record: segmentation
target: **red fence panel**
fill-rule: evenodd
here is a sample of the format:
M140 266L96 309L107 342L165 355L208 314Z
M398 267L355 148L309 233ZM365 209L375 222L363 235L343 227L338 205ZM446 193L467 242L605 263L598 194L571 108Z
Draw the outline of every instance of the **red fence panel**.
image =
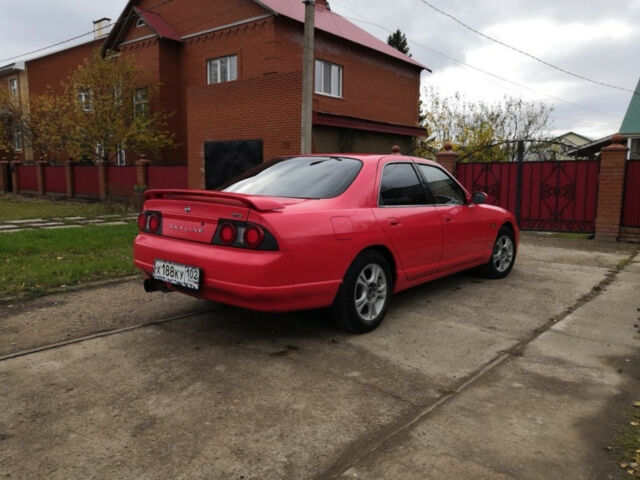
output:
M66 183L65 170L63 166L44 166L43 172L44 176L45 192L50 193L66 193Z
M74 178L74 190L77 195L100 195L98 176L98 170L96 166L73 166Z
M36 166L32 165L18 165L19 183L19 189L21 190L37 192L38 188Z
M107 175L109 187L109 193L112 197L123 198L132 196L134 192L134 187L137 183L137 174L135 166L107 166Z
M188 188L188 168L185 166L148 166L148 188L152 189L173 188Z
M542 162L523 162L521 198L520 225L523 229L558 231L594 232L597 203L597 190L599 161L544 161Z
M624 196L623 210L622 225L628 227L640 227L640 160L629 160L626 165L626 172Z
M459 163L456 168L457 178L468 191L473 192L481 191L487 194L488 198L488 203L499 206L515 213L516 211L518 182L518 167L516 163Z

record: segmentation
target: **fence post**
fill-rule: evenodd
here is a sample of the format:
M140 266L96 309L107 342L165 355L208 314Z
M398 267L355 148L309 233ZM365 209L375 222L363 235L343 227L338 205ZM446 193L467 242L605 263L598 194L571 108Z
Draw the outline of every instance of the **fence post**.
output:
M101 200L106 200L108 196L109 192L108 176L107 167L112 163L107 161L100 160L96 162L98 170L99 196Z
M459 155L452 150L452 144L449 142L445 142L443 146L443 150L436 154L436 162L442 166L450 173L455 177L456 171L456 167Z
M148 168L150 161L146 159L144 154L142 154L139 160L136 161L137 183L138 186L148 186Z
M36 167L37 189L40 196L44 195L46 190L46 181L44 173L44 168L48 163L47 161L41 160L36 162Z
M595 239L617 240L620 234L620 228L623 200L627 149L623 136L616 134L611 137L611 145L603 148L601 152L600 163L600 169L598 181L598 196L595 227Z
M0 162L0 193L9 193L9 163L4 156Z
M523 182L524 148L524 141L519 139L517 146L517 177L516 198L515 211L514 213L519 226L520 225L522 206L522 190Z
M23 163L19 161L12 161L10 165L11 165L12 184L14 193L18 194L20 192L19 175L19 166Z
M66 197L71 198L74 196L74 176L73 163L71 158L64 162L65 179L66 191Z

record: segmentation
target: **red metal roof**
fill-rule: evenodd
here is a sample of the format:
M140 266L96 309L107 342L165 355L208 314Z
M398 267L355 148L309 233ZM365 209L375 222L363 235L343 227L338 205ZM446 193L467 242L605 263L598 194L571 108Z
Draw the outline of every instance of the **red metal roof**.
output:
M363 119L352 117L338 115L322 112L313 112L313 124L318 125L331 126L343 128L349 128L361 130L400 135L423 137L427 136L427 130L422 127L402 125Z
M405 62L430 71L427 67L421 64L414 59L402 53L388 44L365 31L339 15L333 12L324 6L316 3L316 29L323 31L385 54L396 58ZM304 4L299 0L254 0L259 4L277 14L282 15L302 23L304 23Z
M149 28L161 38L169 39L180 42L182 41L180 35L157 13L136 7L134 7L134 11L143 19Z

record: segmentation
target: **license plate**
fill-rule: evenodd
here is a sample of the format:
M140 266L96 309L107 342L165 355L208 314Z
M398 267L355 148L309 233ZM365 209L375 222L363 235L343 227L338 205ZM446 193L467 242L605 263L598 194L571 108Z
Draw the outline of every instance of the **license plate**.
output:
M199 268L175 263L158 259L155 259L154 266L153 277L156 279L168 282L172 284L181 286L198 291L200 285L201 270Z

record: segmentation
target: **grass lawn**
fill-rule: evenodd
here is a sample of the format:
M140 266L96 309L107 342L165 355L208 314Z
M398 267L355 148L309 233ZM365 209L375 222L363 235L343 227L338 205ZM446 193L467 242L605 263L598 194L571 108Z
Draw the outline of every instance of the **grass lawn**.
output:
M633 409L629 417L629 421L628 425L621 433L618 438L618 448L620 452L620 468L626 472L625 478L640 478L640 401L636 401L634 405Z
M71 216L81 216L89 218L101 215L130 213L132 210L128 205L120 203L88 203L75 201L22 197L10 195L2 195L0 198L0 221L8 221L26 219L40 218L44 219Z
M59 287L71 286L75 283L129 275L135 272L132 262L132 243L137 231L137 224L111 226L90 226L57 230L34 230L21 232L0 234L0 298L13 297L26 298L46 293Z

